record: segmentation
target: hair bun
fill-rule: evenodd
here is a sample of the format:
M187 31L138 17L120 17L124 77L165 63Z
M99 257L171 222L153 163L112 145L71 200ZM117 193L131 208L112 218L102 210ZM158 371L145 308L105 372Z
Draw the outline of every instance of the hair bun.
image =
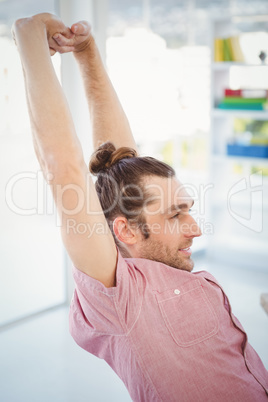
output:
M101 171L108 169L113 165L117 163L123 159L137 157L137 152L133 149L129 147L121 147L116 149L112 142L106 142L99 147L93 154L91 160L89 164L89 168L90 172L96 175Z

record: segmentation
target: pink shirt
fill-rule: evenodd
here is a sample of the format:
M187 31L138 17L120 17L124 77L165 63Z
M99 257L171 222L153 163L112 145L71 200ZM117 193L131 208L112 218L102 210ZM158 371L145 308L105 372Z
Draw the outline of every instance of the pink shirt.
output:
M205 271L193 273L175 269L160 263L143 259L123 259L119 253L117 271L117 287L107 288L99 282L74 268L74 276L76 288L70 310L70 331L78 345L107 362L124 382L133 401L189 402L193 401L212 402L259 402L268 400L268 374L256 352L247 341L247 337L239 321L233 316L228 299L214 277Z

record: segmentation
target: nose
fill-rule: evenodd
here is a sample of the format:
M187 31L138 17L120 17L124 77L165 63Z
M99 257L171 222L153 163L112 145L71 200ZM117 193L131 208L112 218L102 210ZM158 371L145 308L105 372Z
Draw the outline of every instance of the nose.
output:
M191 238L200 237L202 234L202 232L199 226L194 218L190 215L189 214L189 218L187 230L184 232L184 236L187 238Z

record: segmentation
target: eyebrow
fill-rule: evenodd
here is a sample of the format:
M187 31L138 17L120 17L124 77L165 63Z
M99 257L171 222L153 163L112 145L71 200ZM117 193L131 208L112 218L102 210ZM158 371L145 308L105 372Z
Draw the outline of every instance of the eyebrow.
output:
M194 202L194 200L192 200L191 204L186 203L178 204L179 205L174 204L169 207L165 210L163 214L169 214L175 211L179 211L185 209L189 209L193 206Z

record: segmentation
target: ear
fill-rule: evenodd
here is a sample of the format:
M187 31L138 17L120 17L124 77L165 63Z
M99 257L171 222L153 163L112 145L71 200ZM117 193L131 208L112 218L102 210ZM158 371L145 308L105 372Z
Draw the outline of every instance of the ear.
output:
M113 230L118 240L128 245L136 244L137 240L136 231L131 226L126 218L122 216L118 216L113 222Z

